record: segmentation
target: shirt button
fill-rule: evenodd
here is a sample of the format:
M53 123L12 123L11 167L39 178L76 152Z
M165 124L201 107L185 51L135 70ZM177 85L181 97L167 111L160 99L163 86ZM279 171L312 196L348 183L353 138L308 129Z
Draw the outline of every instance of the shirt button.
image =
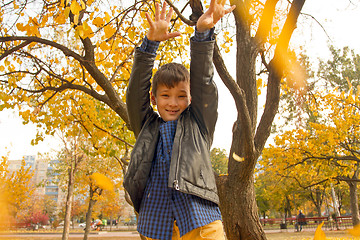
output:
M167 153L170 154L170 150L167 150Z

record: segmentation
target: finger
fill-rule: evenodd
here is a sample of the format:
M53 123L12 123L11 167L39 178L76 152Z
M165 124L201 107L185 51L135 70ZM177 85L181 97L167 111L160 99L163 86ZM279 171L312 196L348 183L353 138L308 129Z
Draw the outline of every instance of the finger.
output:
M174 38L179 36L182 34L179 32L174 32L170 33L167 35L168 39Z
M169 23L173 14L173 8L170 8L166 18L167 23L168 21Z
M155 5L155 21L158 21L159 20L160 12L159 7L159 3L156 2Z
M165 19L166 11L166 3L164 0L162 8L161 13L160 19Z
M146 12L145 15L148 22L151 28L153 27L153 22L149 14Z
M227 0L220 0L220 3L223 7L225 5L226 1Z
M233 11L236 7L236 5L232 5L234 6L230 6L232 7L225 10L225 14L227 14Z
M218 1L216 0L211 0L210 4L209 9L214 9L215 3L215 1Z

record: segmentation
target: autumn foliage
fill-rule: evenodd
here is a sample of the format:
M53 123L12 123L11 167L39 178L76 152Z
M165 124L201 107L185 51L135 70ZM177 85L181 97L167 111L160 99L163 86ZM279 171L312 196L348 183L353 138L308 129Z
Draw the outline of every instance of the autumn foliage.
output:
M10 171L8 167L8 161L6 157L2 157L0 161L0 208L1 212L0 217L0 228L8 228L16 223L20 219L18 218L22 213L22 212L30 206L30 200L34 191L34 187L31 181L33 174L30 169L25 167L25 161L22 162L20 169L14 171Z

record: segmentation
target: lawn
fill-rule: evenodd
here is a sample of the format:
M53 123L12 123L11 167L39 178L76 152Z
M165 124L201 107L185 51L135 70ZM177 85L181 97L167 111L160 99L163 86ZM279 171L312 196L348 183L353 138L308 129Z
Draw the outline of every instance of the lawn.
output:
M274 232L265 234L269 240L312 240L314 237L314 231L310 231L298 232L289 231L287 232ZM351 236L344 231L325 231L326 239L333 240L349 240L360 239L360 238L355 238ZM29 235L18 237L2 237L0 234L0 240L60 240L61 236L58 235L53 237L39 237L39 235L33 237ZM107 237L103 235L90 235L89 238L98 240L102 239L109 240L140 240L140 238L135 236L133 237L121 237L117 236L117 237L111 236L113 237ZM76 237L69 236L69 240L79 240L83 238L83 237L79 235Z
M313 231L309 231L297 232L289 231L287 232L281 232L267 233L266 235L268 239L269 240L310 240L314 239L314 236L315 232ZM350 235L345 231L324 231L326 235L326 239L333 240L347 240L360 239L360 238L355 238Z

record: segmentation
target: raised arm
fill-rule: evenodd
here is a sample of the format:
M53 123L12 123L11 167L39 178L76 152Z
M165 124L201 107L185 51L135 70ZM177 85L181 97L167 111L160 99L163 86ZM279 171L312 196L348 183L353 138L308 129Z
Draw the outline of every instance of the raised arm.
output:
M134 61L127 91L127 97L126 99L128 112L131 125L136 137L138 136L145 121L153 112L153 110L150 105L150 97L149 92L151 84L149 83L152 76L152 71L155 59L158 42L167 40L181 35L177 32L169 33L168 29L173 11L171 7L166 15L166 4L165 2L160 10L160 6L157 2L156 4L154 21L147 12L146 15L147 20L150 26L147 35L147 39L144 40L140 48L135 51Z
M191 61L190 70L191 78L190 87L192 99L191 107L195 116L200 123L200 126L203 127L203 132L208 135L208 140L212 142L217 116L218 98L216 85L213 80L213 66L212 62L214 41L210 41L200 42L193 38L191 42ZM225 0L211 0L209 8L198 20L196 28L197 32L204 32L212 29L219 20L226 14L231 12L236 7L234 6L228 9L224 9Z

